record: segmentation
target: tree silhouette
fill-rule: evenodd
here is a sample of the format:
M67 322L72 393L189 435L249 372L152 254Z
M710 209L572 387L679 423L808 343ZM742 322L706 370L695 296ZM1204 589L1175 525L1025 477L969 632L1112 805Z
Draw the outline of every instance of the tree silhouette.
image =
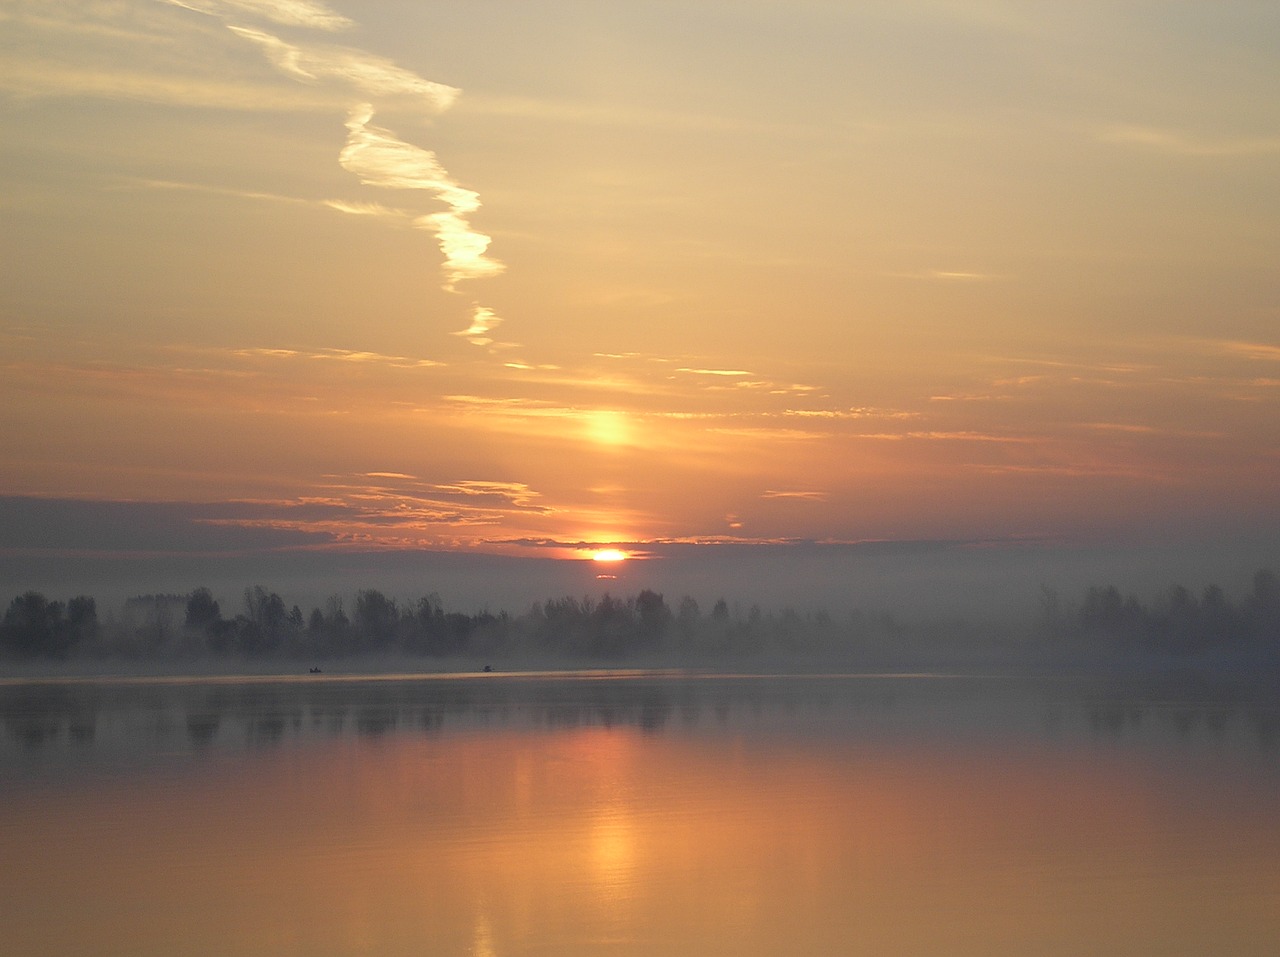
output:
M29 591L13 599L5 615L0 632L4 645L21 656L60 656L62 642L56 637L62 626L62 606L56 602L50 602L41 592Z
M187 628L206 633L222 619L219 605L208 588L201 587L194 590L187 599L185 622Z

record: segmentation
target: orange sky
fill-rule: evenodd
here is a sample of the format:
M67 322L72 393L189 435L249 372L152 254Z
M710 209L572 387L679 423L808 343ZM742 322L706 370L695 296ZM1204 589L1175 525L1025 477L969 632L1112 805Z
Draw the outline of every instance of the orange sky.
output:
M0 404L0 493L19 514L28 498L216 506L223 529L308 536L309 544L544 553L536 544L616 543L638 554L689 541L1188 542L1246 532L1275 553L1280 481L1280 189L1280 12L1256 3L1079 3L1059 8L993 0L908 0L892 3L423 3L296 0L139 0L126 4L0 0ZM0 544L12 555L42 543L16 534Z

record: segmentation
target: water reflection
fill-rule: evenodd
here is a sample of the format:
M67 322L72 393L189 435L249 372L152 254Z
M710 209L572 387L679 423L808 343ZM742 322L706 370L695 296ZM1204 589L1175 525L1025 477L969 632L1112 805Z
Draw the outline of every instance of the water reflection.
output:
M0 687L0 918L9 952L27 954L387 955L806 954L1272 955L1280 948L1280 759L1274 748L1276 705L1270 694L1169 684L975 679L787 678L627 675L141 683L13 684Z
M524 676L467 676L309 677L243 680L191 679L0 682L0 726L9 743L26 750L70 749L126 743L129 748L262 747L298 739L493 728L557 729L631 727L646 732L710 730L747 726L882 736L993 734L1030 736L1048 740L1067 738L1175 740L1182 743L1274 751L1280 738L1280 712L1268 687L1207 687L1168 680L1120 681L898 676L791 676L774 678L654 673L568 674Z

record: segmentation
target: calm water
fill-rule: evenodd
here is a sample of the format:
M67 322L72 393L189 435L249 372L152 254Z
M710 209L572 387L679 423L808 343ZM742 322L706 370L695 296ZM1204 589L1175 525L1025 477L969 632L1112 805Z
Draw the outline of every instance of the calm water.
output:
M0 683L0 950L11 955L600 955L1268 955L1280 954L1280 714L1275 694L1154 683L915 677L749 677L620 674L132 682Z

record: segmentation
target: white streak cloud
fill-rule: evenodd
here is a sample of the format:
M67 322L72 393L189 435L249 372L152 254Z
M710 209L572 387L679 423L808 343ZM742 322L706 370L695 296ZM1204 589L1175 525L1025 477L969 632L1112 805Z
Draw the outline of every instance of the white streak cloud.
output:
M334 33L354 26L351 20L315 0L164 0L172 5L214 16L222 16L230 12L249 13L281 25L306 27Z
M323 205L336 211L351 215L365 216L396 221L402 221L407 218L404 211L388 207L381 204L370 202L351 202L343 200L323 200Z
M482 306L476 306L474 310L471 323L466 329L453 333L466 339L474 345L483 347L491 344L494 340L487 334L502 322L501 318L496 315L493 310Z
M828 497L827 493L822 491L802 490L783 490L767 489L759 496L764 499L786 499L810 501L826 501Z
M279 71L300 81L310 82L322 79L337 79L368 96L405 96L423 100L433 112L441 112L449 108L461 92L456 88L431 81L398 66L392 61L354 49L294 45L260 30L228 24L228 28L237 35L258 45L268 59Z
M232 17L249 12L276 23L336 31L354 24L316 0L167 0L172 4L218 17L233 34L257 46L276 70L299 82L335 81L372 99L408 98L435 114L448 109L460 93L457 88L431 81L386 59L355 48L294 44L260 29L232 22ZM389 130L371 125L375 106L363 102L349 109L347 121L348 139L339 156L340 165L366 185L392 189L425 190L442 202L446 209L412 217L411 226L433 233L443 254L444 290L454 292L459 281L498 274L505 265L487 255L491 237L472 228L468 216L481 207L477 192L458 185L439 162L435 153L401 140ZM328 200L324 204L340 212L396 220L409 215L375 203ZM481 325L486 332L499 321L492 311L478 307L471 326ZM472 342L487 345L493 342L483 332L467 335Z
M754 374L750 372L742 370L710 369L681 367L675 371L693 375L708 376L737 377L750 376Z
M370 124L373 117L373 106L365 104L351 111L347 122L348 140L339 157L341 165L359 178L363 184L392 189L416 189L428 191L449 207L446 211L425 215L414 220L414 225L433 232L445 257L446 290L454 291L457 281L494 275L504 270L504 264L487 256L490 237L473 229L466 217L480 207L478 194L457 184L439 162L434 153L400 140L390 131Z
M365 351L357 351L333 348L328 348L316 351L302 351L290 349L254 347L233 350L234 355L245 358L290 359L301 359L382 365L404 369L431 368L445 364L433 359L388 355Z

